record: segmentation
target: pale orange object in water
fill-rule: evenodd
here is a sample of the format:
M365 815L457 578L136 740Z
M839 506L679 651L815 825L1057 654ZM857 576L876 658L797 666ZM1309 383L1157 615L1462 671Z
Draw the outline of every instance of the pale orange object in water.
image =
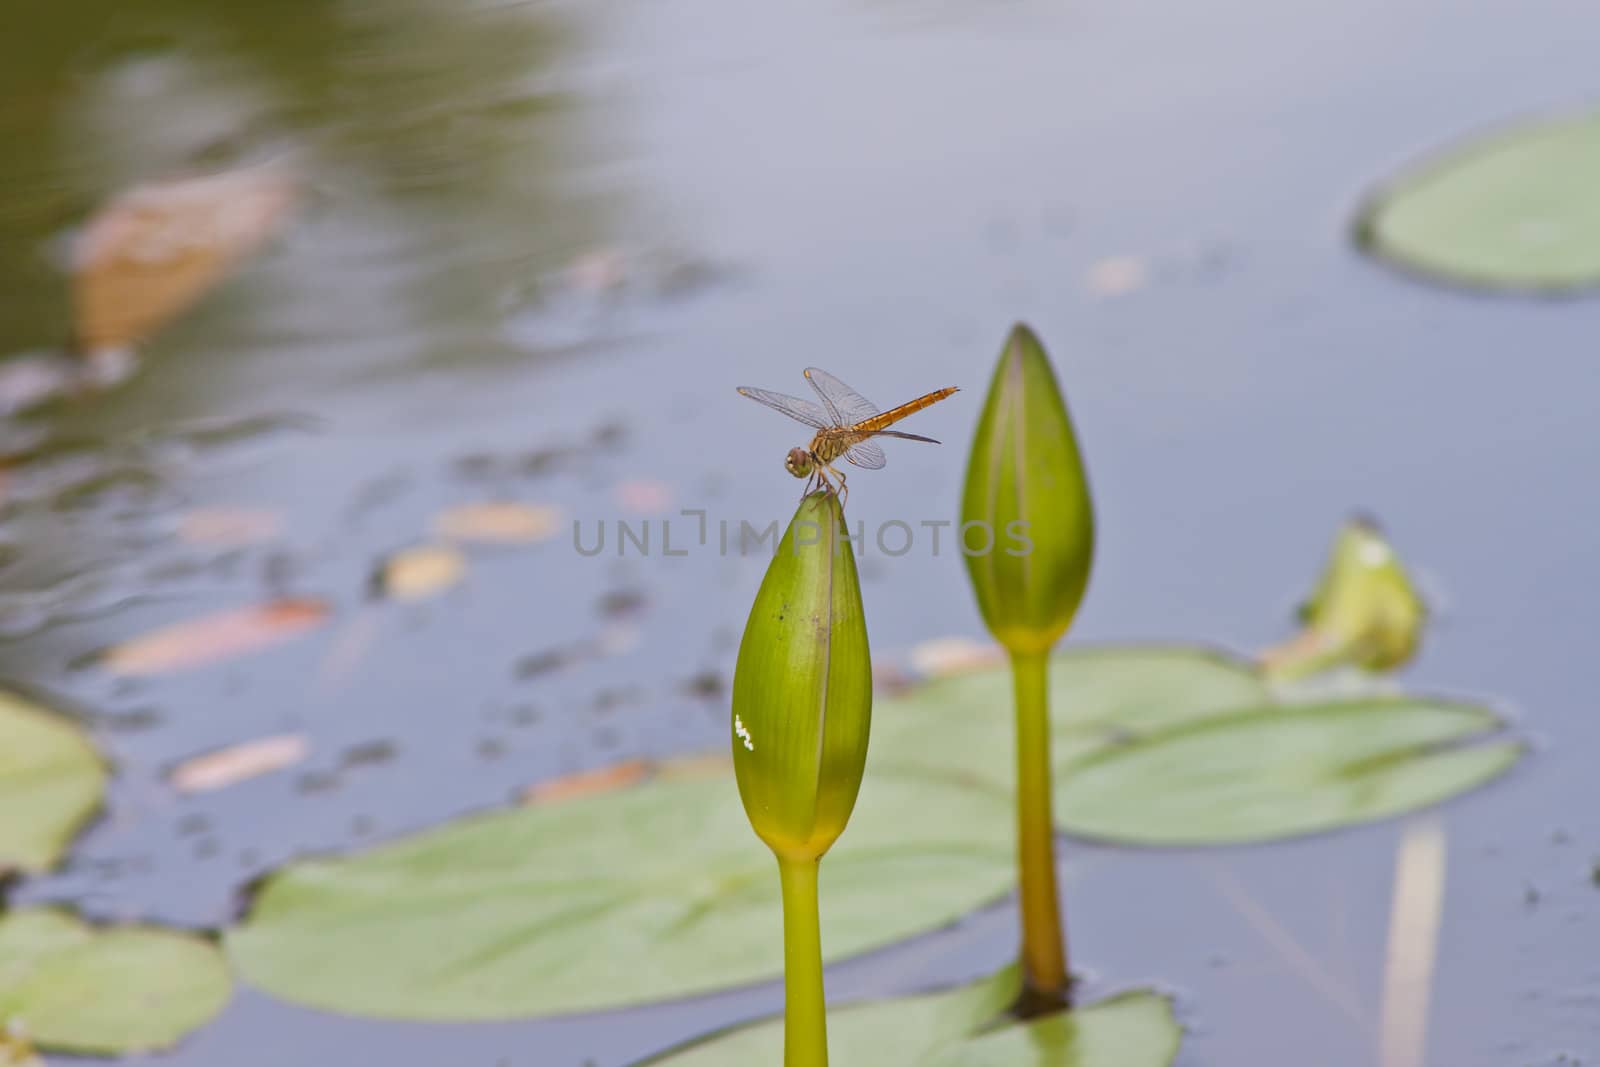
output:
M332 614L326 601L310 598L286 598L264 604L224 612L166 626L114 646L102 653L98 663L111 673L127 676L151 676L209 664L275 645L321 625Z
M183 761L168 774L168 781L178 791L188 793L211 791L292 766L304 760L311 750L307 739L301 734L286 734L261 738L206 753Z
M575 773L535 784L524 791L522 797L523 803L544 803L612 792L641 782L651 774L653 766L648 760L632 759L608 766Z
M286 167L265 165L139 186L118 195L86 225L77 244L74 292L76 345L86 353L136 346L199 299L280 228L295 199L295 182Z

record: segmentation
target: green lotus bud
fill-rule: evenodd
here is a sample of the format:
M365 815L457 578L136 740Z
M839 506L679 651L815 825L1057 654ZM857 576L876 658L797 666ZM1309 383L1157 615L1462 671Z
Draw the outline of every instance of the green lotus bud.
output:
M739 649L732 690L732 748L739 791L753 829L783 860L815 860L826 852L846 826L861 783L867 750L872 690L869 650L856 567L838 497L826 492L805 496L779 545L755 599Z
M1337 536L1323 574L1299 613L1305 628L1299 636L1263 654L1262 661L1269 674L1278 679L1301 677L1344 664L1372 671L1390 671L1410 661L1419 646L1427 609L1392 547L1372 520L1358 517L1346 523Z
M1094 518L1085 472L1069 414L1043 347L1029 328L1018 323L1008 339L991 382L970 455L962 509L961 545L983 617L994 636L1013 653L1044 652L1053 646L1071 623L1086 588L1093 556Z

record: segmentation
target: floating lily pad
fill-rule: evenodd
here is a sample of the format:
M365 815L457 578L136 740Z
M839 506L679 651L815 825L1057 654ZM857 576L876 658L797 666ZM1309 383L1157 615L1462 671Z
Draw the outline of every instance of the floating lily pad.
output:
M1486 782L1508 769L1524 751L1519 741L1489 740L1502 726L1492 713L1474 706L1409 700L1377 700L1249 708L1197 722L1081 758L1057 779L1056 808L1058 826L1081 835L1149 845L1194 845L1265 841L1371 821L1434 804Z
M692 777L621 775L616 792L590 792L467 820L358 855L297 863L266 879L244 924L228 934L227 946L244 977L276 996L327 1010L381 1017L445 1020L538 1016L611 1008L737 986L781 975L781 910L773 861L746 824L726 765ZM1053 737L1061 824L1070 830L1121 841L1161 843L1261 840L1359 822L1430 804L1493 777L1517 758L1514 744L1450 747L1497 727L1483 709L1419 702L1350 701L1316 705L1278 704L1255 670L1225 656L1196 649L1127 647L1068 652L1052 663ZM821 865L823 946L832 961L884 946L950 922L1008 891L1013 881L1012 713L1010 672L993 668L941 680L877 706L865 784L849 827Z
M1258 705L1271 699L1268 686L1250 666L1218 652L1182 646L1111 646L1068 651L1055 657L1050 669L1053 762L1059 773L1086 754L1236 708ZM875 708L868 776L907 772L962 780L1010 795L1013 780L1015 735L1012 673L1007 666L948 676L924 685L905 697L882 701Z
M551 1015L683 996L779 976L783 966L777 868L747 825L729 769L710 779L659 779L629 788L475 818L346 860L297 863L265 881L246 923L228 935L227 946L242 974L257 986L291 1001L357 1015L446 1020ZM891 943L951 921L1005 892L1012 880L1008 798L916 780L872 780L869 775L850 826L822 866L823 942L835 958Z
M212 943L197 937L149 927L94 928L62 910L39 908L0 915L0 1026L16 1023L40 1049L108 1055L167 1047L217 1014L231 995L231 982L223 956Z
M37 872L53 865L76 832L98 808L104 791L106 774L102 761L87 739L66 719L38 707L17 694L0 692L0 874L11 868Z
M1600 285L1600 117L1599 113L1565 120L1529 123L1473 142L1401 178L1377 197L1360 222L1363 242L1377 254L1410 268L1456 283L1524 290L1561 290Z
M1010 967L994 976L958 990L856 1005L830 1011L828 1021L830 1062L839 1067L1128 1067L1166 1067L1176 1055L1181 1034L1166 998L1146 991L1126 994L1076 1010L1021 1023L995 1025L1018 992L1017 971ZM781 1017L732 1030L647 1062L652 1067L748 1067L753 1064L777 1064L783 1061L783 1024Z

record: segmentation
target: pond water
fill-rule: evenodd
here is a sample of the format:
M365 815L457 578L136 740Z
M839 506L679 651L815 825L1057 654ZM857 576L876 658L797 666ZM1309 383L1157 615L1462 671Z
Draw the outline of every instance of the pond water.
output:
M1436 617L1412 686L1492 700L1536 739L1537 751L1507 779L1433 813L1448 842L1446 893L1428 1047L1433 1065L1543 1065L1600 1055L1600 823L1594 695L1600 301L1491 298L1422 285L1364 259L1349 242L1348 220L1374 182L1454 137L1516 116L1578 106L1592 93L1600 16L1584 2L1129 3L683 2L96 2L37 8L0 49L0 353L40 359L72 332L64 248L96 206L131 185L203 168L285 160L304 181L297 213L264 253L148 344L130 381L10 420L38 455L10 471L2 535L17 550L0 577L0 671L82 710L117 769L108 810L57 874L20 883L12 902L73 901L90 915L215 928L235 914L241 886L298 853L340 850L504 802L529 783L603 763L724 743L726 686L760 556L577 554L567 528L705 508L711 521L786 517L798 488L779 468L798 428L732 393L738 383L798 392L800 368L819 363L886 405L948 383L968 388L912 427L950 443L893 448L888 470L854 477L851 511L868 525L951 518L980 390L1010 324L1026 319L1049 344L1084 440L1100 519L1100 556L1073 640L1183 638L1250 650L1278 640L1337 523L1355 509L1375 513L1427 577ZM1373 1063L1398 822L1277 846L1181 853L1068 848L1068 915L1076 961L1098 990L1153 983L1179 995L1187 1066ZM698 1033L779 1007L771 985L680 1004L574 1019L465 1027L380 1024L317 1014L242 988L221 1019L154 1063L439 1063L617 1067ZM82 666L85 654L159 625L286 594L327 597L337 618L312 636L207 669L123 682ZM383 555L421 541L444 507L507 498L561 509L564 532L536 549L475 553L463 587L416 606L374 602L369 577ZM899 559L868 552L865 595L875 650L892 657L933 636L982 634L958 557L923 545ZM1015 923L1007 904L934 936L842 965L829 979L840 1000L926 988L991 971L1013 952ZM174 761L222 745L295 730L313 746L300 768L197 797L176 798L161 779ZM264 510L282 525L274 543L237 550L200 550L174 535L185 514L205 508ZM604 652L536 671L575 647Z

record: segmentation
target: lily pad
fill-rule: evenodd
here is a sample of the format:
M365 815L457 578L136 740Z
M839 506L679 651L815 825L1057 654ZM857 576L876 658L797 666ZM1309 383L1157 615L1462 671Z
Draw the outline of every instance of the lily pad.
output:
M1175 1057L1181 1035L1167 998L1146 991L1125 994L1073 1011L1019 1023L995 1025L1020 990L1015 967L956 990L849 1006L830 1011L828 1021L830 1062L840 1067L1150 1067L1166 1067ZM653 1067L747 1067L752 1064L776 1064L783 1060L783 1023L780 1017L728 1031L646 1062Z
M354 856L297 862L265 880L244 923L227 934L227 947L244 977L276 996L326 1010L377 1017L441 1020L498 1019L598 1010L685 996L776 978L782 973L779 883L770 857L746 825L726 762L691 777L621 775L613 792L547 793L552 801L473 818ZM1073 832L1137 843L1193 843L1267 839L1364 821L1432 803L1493 777L1517 758L1515 744L1455 747L1498 726L1483 709L1422 702L1348 701L1311 706L1279 702L1251 666L1216 653L1181 647L1120 647L1070 652L1052 663L1053 737L1060 824ZM1005 893L1014 884L1011 683L1008 670L992 669L941 679L909 695L878 701L865 784L849 827L821 865L823 945L831 961L882 947L948 923Z
M1600 112L1565 120L1531 122L1473 142L1399 179L1371 203L1359 224L1363 243L1377 254L1412 269L1456 283L1523 290L1563 290L1600 285Z
M1089 753L1239 707L1254 706L1271 700L1269 687L1251 666L1220 653L1191 646L1127 646L1076 649L1055 656L1050 668L1052 759L1058 774ZM1008 666L939 678L902 697L881 701L875 708L868 776L911 772L968 782L1010 796L1014 771L1013 680Z
M105 786L106 770L94 748L72 723L14 693L0 692L0 875L9 869L40 872L56 863L69 841L99 807Z
M495 1019L585 1011L694 994L777 977L783 969L777 868L746 822L729 769L712 778L655 780L614 793L586 796L478 817L344 860L314 860L293 865L266 880L244 925L228 934L226 945L244 978L277 996L323 1009L366 1016L443 1020ZM953 920L1005 892L1013 878L1007 798L916 780L873 780L869 774L850 827L822 865L823 942L835 959L891 943ZM894 887L893 907L885 907L885 886Z
M95 928L66 912L46 907L0 915L0 1026L17 1024L39 1048L75 1053L108 1055L164 1048L217 1015L230 997L231 982L223 956L212 943L198 937L150 927Z
M1491 739L1503 725L1492 713L1474 706L1411 700L1373 700L1248 708L1190 724L1081 758L1057 779L1056 812L1058 825L1078 835L1149 845L1197 845L1264 841L1353 825L1425 807L1478 786L1507 770L1524 751L1521 742Z

